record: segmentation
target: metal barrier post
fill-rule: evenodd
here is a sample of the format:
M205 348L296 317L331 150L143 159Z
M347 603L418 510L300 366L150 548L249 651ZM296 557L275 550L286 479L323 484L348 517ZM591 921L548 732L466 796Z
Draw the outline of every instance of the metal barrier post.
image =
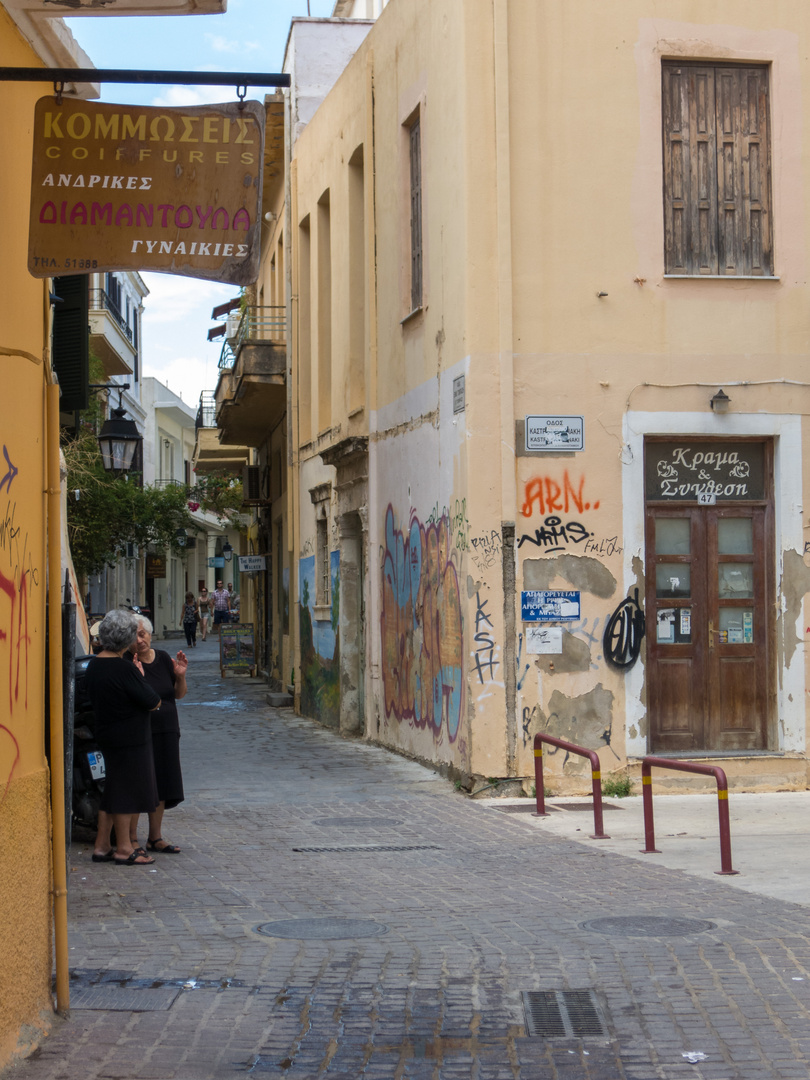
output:
M658 853L659 849L655 849L651 771L653 766L702 775L712 775L717 783L718 810L721 860L721 869L715 873L722 876L732 876L738 874L732 867L727 776L721 767L651 756L646 756L642 762L642 787L645 834L645 846L644 853Z
M534 739L536 794L537 803L535 816L546 816L544 802L543 769L542 759L543 757L542 744L546 743L580 756L588 758L591 764L592 774L592 789L595 831L590 838L597 839L605 839L610 837L604 831L601 786L601 766L597 752L539 732Z
M536 798L536 810L534 816L543 817L548 816L545 809L544 798L543 754L542 745L538 743L538 739L535 737L534 744L535 776Z

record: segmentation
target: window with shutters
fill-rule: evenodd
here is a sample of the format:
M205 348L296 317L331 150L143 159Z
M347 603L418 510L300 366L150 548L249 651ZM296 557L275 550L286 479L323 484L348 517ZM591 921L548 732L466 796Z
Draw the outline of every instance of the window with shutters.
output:
M422 306L423 290L422 263L422 211L421 126L418 114L411 124L409 130L410 164L410 229L411 251L411 308L414 312Z
M773 257L771 199L771 168L768 66L759 65L688 63L669 61L663 62L663 133L665 245L665 273L674 276L726 276L773 277Z

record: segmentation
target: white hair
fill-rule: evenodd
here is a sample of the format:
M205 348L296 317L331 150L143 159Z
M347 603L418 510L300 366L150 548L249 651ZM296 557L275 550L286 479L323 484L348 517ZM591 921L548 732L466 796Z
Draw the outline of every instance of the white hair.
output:
M104 651L117 652L130 647L136 639L138 626L137 620L134 614L126 610L116 609L108 613L98 626L98 641Z

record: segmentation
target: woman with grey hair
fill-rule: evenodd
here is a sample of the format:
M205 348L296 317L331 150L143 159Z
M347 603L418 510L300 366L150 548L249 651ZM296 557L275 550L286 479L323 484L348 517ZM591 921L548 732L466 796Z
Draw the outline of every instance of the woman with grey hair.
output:
M181 849L162 837L163 811L176 807L184 798L183 782L179 751L180 733L177 701L187 694L186 674L189 660L181 650L173 658L168 652L152 648L152 623L145 616L137 614L138 625L135 654L142 667L145 680L161 698L161 707L151 715L152 747L159 802L157 807L149 816L149 832L147 847L149 851L170 854L179 854Z
M145 865L155 862L143 850L134 846L130 837L131 815L156 810L158 800L151 740L150 712L160 708L160 697L146 682L140 662L125 659L125 654L133 650L137 639L138 623L136 616L127 611L115 610L107 614L98 628L99 651L87 668L86 685L94 710L97 740L104 754L106 777L100 812L111 817L116 837L116 851L95 852L93 861L111 861L118 865ZM100 814L99 834L109 819Z

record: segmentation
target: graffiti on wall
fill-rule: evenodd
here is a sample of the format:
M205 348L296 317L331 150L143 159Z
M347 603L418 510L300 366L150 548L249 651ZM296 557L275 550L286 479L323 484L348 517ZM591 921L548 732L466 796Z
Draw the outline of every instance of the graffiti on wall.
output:
M29 545L29 535L18 522L15 483L19 470L13 463L7 447L3 445L4 465L0 465L0 471L6 470L0 482L0 491L6 495L6 504L0 508L0 665L8 658L9 714L13 715L16 707L20 704L27 708L28 700L29 651L31 643L29 627L29 596L33 588L39 584L39 576Z
M463 552L468 549L468 534L470 526L466 510L466 498L454 500L451 508L445 506L440 510L437 502L434 506L427 520L427 525L437 525L441 521L446 519L449 523L451 546Z
M524 517L531 517L535 510L541 514L561 513L567 515L575 510L580 514L590 510L598 510L601 502L588 497L585 490L585 475L580 476L578 484L574 484L566 469L561 483L549 476L532 478L525 485L522 513Z
M315 555L299 560L299 596L301 608L300 627L301 710L304 715L334 727L339 726L340 704L339 679L339 640L338 636L340 592L339 563L339 552L330 552L330 619L315 619L316 580Z
M479 571L484 571L494 565L500 560L502 549L502 537L500 531L493 529L487 533L469 538L469 548L472 559Z
M385 713L401 722L406 720L419 728L430 728L437 739L445 729L450 742L458 736L463 699L462 613L457 571L451 557L453 542L453 521L448 512L424 525L413 513L406 532L398 528L393 508L389 505L385 515L381 623L383 690Z

